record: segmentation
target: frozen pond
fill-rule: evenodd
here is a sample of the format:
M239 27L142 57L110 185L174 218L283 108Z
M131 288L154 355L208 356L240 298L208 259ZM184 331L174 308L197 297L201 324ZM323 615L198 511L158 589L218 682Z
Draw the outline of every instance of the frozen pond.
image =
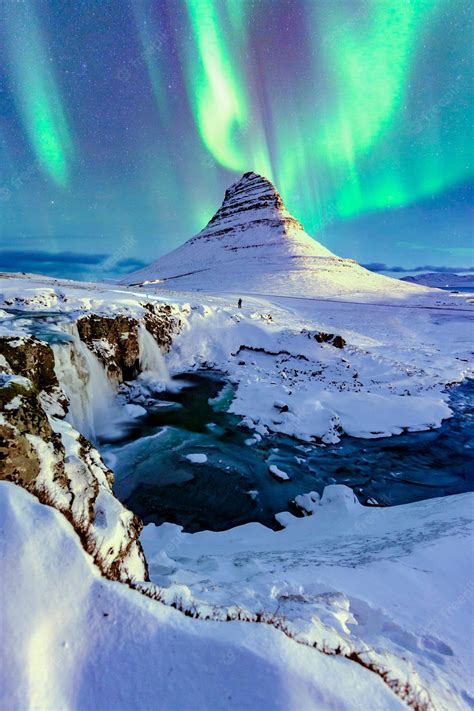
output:
M437 430L382 439L364 440L346 437L337 445L308 445L281 435L273 435L255 443L251 432L238 426L239 418L224 412L232 396L232 389L221 376L206 371L182 376L188 383L180 392L159 394L145 417L138 418L121 441L101 444L101 450L116 475L115 490L117 497L147 523L173 522L181 525L189 532L205 529L222 530L254 520L275 527L274 513L291 509L291 502L296 495L314 490L320 493L329 483L343 483L353 488L363 503L373 500L382 505L392 505L468 491L474 488L473 381L452 389L451 405L456 413ZM288 481L277 480L269 472L269 466L273 464L290 476Z

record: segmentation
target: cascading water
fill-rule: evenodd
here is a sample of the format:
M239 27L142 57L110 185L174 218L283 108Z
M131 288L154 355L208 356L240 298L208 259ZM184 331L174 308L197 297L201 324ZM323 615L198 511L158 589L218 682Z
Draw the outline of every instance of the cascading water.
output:
M138 328L139 360L141 371L146 376L163 384L166 388L170 387L172 381L165 360L157 343L151 334L141 322Z
M55 357L55 371L59 382L69 400L69 409L66 420L85 436L93 440L110 431L111 426L116 422L115 407L115 392L100 361L96 357L81 340L75 324L64 324L61 329L71 337L71 341L52 344Z
M114 439L119 433L128 419L125 409L119 407L114 388L108 378L104 368L98 359L81 340L75 323L60 324L59 329L68 338L51 343L55 357L55 370L57 378L69 401L69 408L66 418L81 434L94 441L101 439ZM164 388L171 388L171 379L163 356L157 343L143 324L139 324L138 334L140 367L143 377Z

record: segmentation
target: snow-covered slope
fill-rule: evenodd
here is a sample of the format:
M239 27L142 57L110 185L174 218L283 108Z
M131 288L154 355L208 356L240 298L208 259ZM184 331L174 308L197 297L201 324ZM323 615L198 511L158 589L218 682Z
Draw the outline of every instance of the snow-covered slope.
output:
M157 593L166 606L122 584L103 579L82 546L74 513L88 481L76 471L77 459L94 453L74 430L76 417L71 407L67 422L52 405L58 404L32 367L33 343L58 366L49 379L71 401L72 360L61 358L79 347L89 364L78 384L88 406L103 400L89 361L94 355L103 380L116 388L122 380L141 373L146 362L140 331L145 325L164 348L172 374L203 367L224 371L236 389L232 409L247 427L264 438L271 431L336 442L343 431L364 438L438 426L449 413L447 386L472 375L470 320L474 306L461 294L427 290L424 302L381 303L379 298L344 300L246 296L240 310L233 295L160 292L27 276L0 279L0 366L6 384L13 378L32 378L43 416L27 392L4 390L3 425L19 428L33 414L39 427L36 444L43 449L54 436L61 451L62 470L75 485L73 506L54 511L14 484L0 481L0 598L6 605L1 621L0 706L10 709L40 708L109 709L149 708L176 709L368 709L402 708L402 698L418 709L468 709L474 694L468 673L471 629L467 620L472 596L472 494L394 508L363 508L345 487L328 487L309 520L278 514L285 531L273 532L255 523L221 534L183 534L177 526L147 527L143 538L153 582L143 582L135 567L124 579L151 596ZM104 525L103 496L90 512L103 549L124 541L123 528ZM53 458L43 458L40 483L59 484ZM104 523L123 520L124 510L111 494ZM108 406L109 420L130 408L123 391ZM177 604L203 619L191 619L168 606ZM28 440L31 431L9 438L16 444ZM50 339L59 333L69 335L69 341ZM46 355L34 359L46 368Z
M401 297L422 292L421 288L368 271L351 259L341 259L308 235L298 221L287 211L279 194L268 179L251 172L246 174L226 191L223 204L203 230L180 247L150 265L123 278L121 283L134 285L153 282L159 288L269 294L303 296L333 296L366 292Z
M134 321L149 318L152 310L155 314L169 312L168 320L178 319L182 327L173 335L171 348L165 359L172 374L202 367L214 367L228 374L236 388L232 411L243 418L248 428L263 427L303 439L318 437L330 442L337 442L342 431L358 437L377 437L398 434L405 429L416 431L438 426L450 413L446 386L472 376L472 340L469 325L474 309L464 296L429 290L419 306L412 300L383 305L369 297L356 303L341 301L245 296L242 308L238 310L235 297L172 292L91 284L25 277L0 280L0 308L28 311L55 310L77 320L82 333L83 311L92 312L103 337L91 331L86 342L110 373L119 363L108 363L112 351L116 360L121 351L104 342L108 319L100 319L99 315L121 320L123 329L119 342L125 345L128 356L140 357L133 339ZM0 311L0 336L26 335L30 326L13 314ZM273 405L281 400L289 407L287 412L278 412ZM337 348L332 340L337 335L347 343L343 348Z
M341 656L331 656L294 641L270 625L241 622L213 622L192 619L123 585L102 579L66 518L10 482L0 482L0 597L2 601L0 667L0 708L11 711L73 709L77 711L128 711L132 709L174 711L278 709L365 711L368 697L373 711L407 708L378 675Z
M286 528L276 533L254 522L219 533L205 531L194 534L183 533L181 527L167 523L160 526L147 525L142 537L152 579L186 600L189 608L206 610L207 606L233 607L255 613L265 611L283 617L295 638L309 640L319 646L356 650L368 661L385 670L389 678L412 688L411 699L413 707L450 711L471 709L474 690L471 673L473 622L471 613L473 588L472 575L474 561L472 516L474 497L472 493L387 508L362 507L350 489L339 484L325 487L322 498L313 504L314 514L301 519L287 513L278 515Z

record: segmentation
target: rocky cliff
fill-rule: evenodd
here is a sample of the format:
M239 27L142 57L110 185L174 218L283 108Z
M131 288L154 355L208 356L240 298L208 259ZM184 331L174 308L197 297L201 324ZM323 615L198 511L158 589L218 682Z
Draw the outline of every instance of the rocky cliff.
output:
M142 528L141 520L121 505L112 492L113 474L92 444L65 419L71 405L64 388L58 380L55 358L58 348L75 348L71 342L53 346L31 336L0 336L0 478L11 481L27 489L41 501L56 508L68 518L79 535L86 551L90 553L106 577L127 582L148 579L147 567L138 538ZM139 332L140 320L126 315L108 316L90 313L70 325L65 331L74 331L102 364L112 384L135 378L140 372ZM169 348L172 336L180 327L180 320L169 306L147 304L142 322L163 349Z
M98 358L106 369L109 379L118 383L136 378L140 371L139 334L139 322L137 318L121 314L110 316L92 313L79 318L76 323L79 337ZM167 304L153 304L147 303L142 321L144 325L163 351L168 351L171 345L173 334L180 330L181 324L178 311Z
M68 406L52 368L54 357L50 347L32 337L19 339L0 339L1 368L0 381L0 478L11 481L27 489L42 502L53 506L68 518L79 535L86 551L90 553L105 576L117 580L127 581L147 579L147 568L138 538L142 527L140 519L124 508L112 493L113 474L103 462L98 452L85 438L63 419Z

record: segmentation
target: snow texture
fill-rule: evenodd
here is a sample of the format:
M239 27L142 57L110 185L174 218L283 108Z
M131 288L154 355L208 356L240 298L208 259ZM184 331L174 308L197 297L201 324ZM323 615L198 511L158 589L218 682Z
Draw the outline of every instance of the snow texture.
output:
M43 505L23 489L7 482L0 482L0 593L2 601L2 645L0 655L0 707L11 710L30 709L52 710L61 709L112 711L159 708L168 711L176 709L204 711L211 709L304 709L366 711L369 697L372 711L385 711L406 708L378 675L341 656L328 656L294 641L270 625L239 622L216 623L192 619L123 585L101 578L68 521L52 508Z
M211 607L246 610L248 615L266 613L284 618L296 637L327 648L355 651L387 672L388 676L410 686L420 702L448 711L469 709L474 693L471 672L473 660L471 640L474 633L472 614L474 553L472 521L474 494L466 494L389 508L363 507L351 490L341 485L327 486L319 504L315 502L313 515L299 519L287 513L278 517L287 526L280 532L271 531L259 524L249 524L224 532L183 533L181 527L171 524L145 526L142 539L152 581L184 598L188 595L190 609L205 610Z
M186 454L186 459L195 464L203 464L207 462L207 455L202 453L191 453L187 455Z
M404 298L408 295L424 294L422 288L367 271L353 260L338 257L307 234L300 223L288 212L278 192L268 179L251 172L246 174L226 191L223 204L204 229L184 244L147 267L128 275L121 280L123 284L142 285L147 289L159 289L202 290L216 292L225 292L319 296L323 294L342 296L359 292L390 294L394 297Z
M1 595L6 604L2 621L1 706L14 709L32 708L121 709L137 708L228 709L368 709L404 708L401 698L421 709L468 709L474 697L470 682L473 591L472 524L473 495L467 494L391 508L363 507L347 487L327 486L320 501L310 492L294 502L306 515L302 519L284 511L277 516L283 530L275 532L253 523L222 533L184 534L178 525L147 526L142 536L153 582L141 588L167 602L167 607L124 585L101 579L66 518L11 483L0 483ZM164 360L152 352L150 339L143 332L141 355L158 378L204 367L223 371L236 390L229 408L249 431L248 445L274 431L321 444L337 442L345 434L367 439L434 428L450 415L449 388L472 374L472 298L412 285L368 272L351 260L340 259L309 238L285 208L270 182L248 173L229 190L221 208L201 234L132 279L153 284L129 286L87 284L20 275L0 279L0 335L16 336L19 344L29 332L28 312L54 311L58 323L50 329L65 333L83 313L145 317L148 305L166 304L180 316L181 328ZM115 555L123 542L124 514L104 479L94 510L94 531ZM78 428L95 423L94 414L71 424L50 413L68 456L68 475L78 489ZM142 414L120 401L84 351L84 361L105 395L100 403L88 395L87 407L119 409L129 418ZM68 361L68 346L57 346L56 370L64 390L78 397L77 413L85 412ZM48 441L31 439L42 465L41 477L51 485L53 460ZM173 604L211 621L192 619L169 607ZM96 477L107 476L98 458ZM140 579L139 557L131 578ZM249 621L224 622L235 617Z

